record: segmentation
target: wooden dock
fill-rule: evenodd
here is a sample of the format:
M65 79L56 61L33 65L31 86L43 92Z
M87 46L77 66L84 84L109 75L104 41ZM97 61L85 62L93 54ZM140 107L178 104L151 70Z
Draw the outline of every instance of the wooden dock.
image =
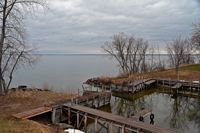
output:
M112 94L111 92L91 92L81 97L77 97L73 98L70 100L66 101L56 104L51 105L50 107L53 109L52 114L52 123L55 124L60 122L63 121L67 120L68 118L66 114L68 113L64 111L63 110L63 104L75 104L89 107L93 107L98 108L105 105L109 104L111 100Z
M66 104L71 103L80 105L90 107L94 107L96 108L109 104L112 96L112 93L110 92L103 92L89 91L89 92L85 94L85 95L81 97L77 97L73 98L73 96L71 100L64 101L56 104L53 104L48 107L42 107L27 111L12 115L14 117L20 119L27 119L38 115L43 114L47 112L52 112L52 123L55 124L68 119L68 117L66 117L66 113L61 111L63 110L62 108L63 104ZM62 95L61 98L62 100Z
M52 110L52 108L46 107L39 107L41 108L32 109L34 110L27 111L12 115L12 116L16 118L24 120L22 119L25 119L30 118L38 115L43 114L47 112L51 112Z
M150 85L156 82L156 80L152 80L145 82L145 85Z
M183 85L180 83L178 83L176 84L170 88L174 89L178 89Z
M187 90L191 90L200 91L200 82L195 82L191 81L179 80L181 81L177 80L172 80L169 78L170 79L158 78L154 78L155 81L156 79L156 85L167 88L177 89L178 91L178 89Z
M148 133L179 133L181 132L177 131L154 125L153 125L146 123L132 120L129 118L127 118L109 113L102 111L86 107L75 104L63 104L63 108L67 113L68 111L68 121L70 124L70 116L73 112L77 117L77 126L79 127L84 120L84 125L87 130L87 118L90 118L95 120L95 132L100 132L101 129L104 128L108 131L107 132L113 133L113 126L117 126L117 127L121 128L121 133L125 133L126 130L130 131ZM99 120L104 121L104 123L103 124L98 121ZM80 116L83 116L79 124ZM102 128L98 128L98 123L101 127ZM108 126L105 126L106 125Z
M150 86L155 84L156 80L153 80L149 78L145 78L141 77L143 78L137 80L133 79L131 82L126 85L114 84L110 84L110 90L114 91L118 91L125 92L135 93L142 90L146 88L149 88Z
M150 113L151 111L152 113L152 109L146 109L145 107L145 109L138 112L133 116L131 116L131 119L138 121L140 116L144 117Z

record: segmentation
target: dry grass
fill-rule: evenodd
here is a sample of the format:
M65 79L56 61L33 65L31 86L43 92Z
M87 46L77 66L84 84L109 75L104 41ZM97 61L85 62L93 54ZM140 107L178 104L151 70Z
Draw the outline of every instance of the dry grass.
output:
M48 91L49 89L49 88L48 84L44 84L42 87L44 91Z
M145 77L163 78L168 79L168 78L176 80L174 79L178 78L176 77L176 73L175 68L168 68L164 70L159 70L143 73L133 74L133 75L122 78L123 77L115 77L107 79L104 81L108 80L114 82L112 83L121 84L121 83L123 84L128 80L133 80L134 77L144 76ZM199 81L200 79L200 64L191 64L189 65L184 65L179 67L179 78L180 80L193 81Z
M101 76L100 79L101 82L104 83L113 83L113 82L112 79L111 81L112 77L107 77Z
M0 96L0 132L17 133L25 133L23 132L30 133L47 133L56 132L55 128L50 127L31 120L18 120L12 117L12 114L15 114L21 112L26 111L40 107L44 106L44 101L46 97L47 101L47 106L51 104L57 103L61 101L61 93L58 93L50 91L24 91L26 92L21 91L18 91L14 92L10 92L6 95L4 95ZM71 94L63 94L63 100L67 100L71 98ZM58 132L62 132L61 130Z

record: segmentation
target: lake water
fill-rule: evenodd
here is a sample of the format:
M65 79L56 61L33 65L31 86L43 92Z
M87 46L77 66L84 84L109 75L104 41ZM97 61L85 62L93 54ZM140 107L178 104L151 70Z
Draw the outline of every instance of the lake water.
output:
M101 110L129 118L132 113L136 113L142 109L140 108L151 108L155 117L154 121L154 125L156 125L181 131L189 133L200 133L200 99L197 92L192 94L194 95L190 95L190 92L181 92L181 94L169 94L169 89L157 88L153 88L148 90L144 90L135 94L121 93L113 92L112 99L110 105L99 108ZM118 71L117 62L101 55L44 55L41 62L37 66L35 69L21 69L15 74L11 87L16 87L19 85L26 85L30 87L42 88L43 85L46 84L55 91L59 92L63 92L67 89L71 89L75 91L82 88L81 84L89 78L104 76L118 76ZM94 121L89 119L88 129L90 129L90 133L94 133ZM145 119L146 124L150 122L149 114ZM117 132L116 127L113 132ZM103 129L101 133L106 132Z
M113 60L108 60L110 59L106 56L100 55L43 55L41 60L38 64L35 69L20 69L14 76L13 81L10 87L16 87L19 85L28 85L26 86L31 87L42 88L43 84L48 84L49 88L51 88L55 91L61 92L66 90L64 89L72 89L76 91L82 88L82 83L86 81L89 78L104 76L117 76L118 72L117 62Z

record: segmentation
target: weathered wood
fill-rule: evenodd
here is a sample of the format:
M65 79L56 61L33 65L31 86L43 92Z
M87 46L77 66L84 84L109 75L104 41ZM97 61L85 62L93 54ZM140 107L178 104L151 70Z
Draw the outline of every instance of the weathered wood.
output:
M84 124L86 130L87 128L87 112L84 117Z
M79 111L77 111L77 128L79 125Z
M45 114L44 113L52 111L52 108L46 107L39 107L41 108L32 109L34 110L27 111L12 115L12 116L16 118L24 120L22 119L25 119L30 118L41 114Z
M56 108L53 108L52 116L51 119L53 124L55 124L55 120Z
M178 84L174 84L176 85L170 88L174 89L178 89L183 85L181 83L176 83Z
M71 124L70 119L70 107L68 110L68 124Z
M125 133L125 125L123 125L122 128L122 133Z
M151 80L144 83L146 85L150 85L154 83L155 82L157 81L155 80Z
M98 122L97 124L98 120L98 117L96 117L95 120L95 132L99 131L98 130Z
M113 122L111 122L110 125L110 133L113 133Z
M145 108L145 109L138 112L133 116L131 116L131 119L135 120L139 120L139 118L140 116L145 117L147 115L151 112L152 112L152 109L149 109Z
M103 111L92 109L87 107L74 104L74 105L67 104L63 104L63 106L65 106L74 110L75 111L79 111L84 112L91 116L92 118L92 116L101 118L102 120L106 120L113 121L114 124L123 126L123 125L127 125L125 126L124 127L124 131L126 128L126 130L130 129L125 127L132 127L131 128L131 131L136 131L138 129L142 129L143 132L150 132L159 133L164 131L167 132L176 133L174 132L178 133L180 132L169 129L153 125L150 125L150 124L137 121L135 121L131 120L131 119L116 115L108 113Z
M98 131L99 133L104 127L107 131L109 129L106 127L105 126L106 122L103 123L105 124L101 124L99 121L98 124L102 126L101 127Z

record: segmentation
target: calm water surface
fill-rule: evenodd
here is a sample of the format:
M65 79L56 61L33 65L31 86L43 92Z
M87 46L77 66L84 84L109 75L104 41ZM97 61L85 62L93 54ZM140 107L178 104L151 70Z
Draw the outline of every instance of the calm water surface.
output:
M181 92L181 94L169 94L169 89L157 88L148 90L144 90L140 92L135 94L121 93L113 92L112 100L110 105L100 108L100 110L123 116L129 118L132 113L136 113L142 109L140 108L151 108L155 117L154 121L154 125L156 125L181 131L189 133L200 133L200 100L198 97L198 93L193 93L191 96L190 92ZM23 84L29 87L33 87L42 88L43 85L46 84L55 91L63 92L67 89L71 89L75 91L82 88L81 86L83 82L87 80L88 78L104 76L117 76L118 72L117 63L118 62L109 60L109 58L98 55L45 55L35 69L21 69L14 75L14 79L10 87L16 87ZM89 120L88 128L90 133L94 132L94 120ZM149 114L145 119L146 124L150 122ZM113 132L117 132L116 127ZM101 133L106 132L103 129Z
M67 89L72 89L76 91L82 88L81 86L83 82L84 82L89 78L104 76L117 76L118 73L117 62L113 60L109 60L109 58L102 55L48 55L43 55L41 60L38 64L35 69L20 69L14 76L13 83L12 81L11 87L16 87L19 85L26 85L30 87L42 88L43 85L46 84L55 91L62 92L66 90Z
M178 94L174 93L169 94L169 89L159 88L152 88L148 90L144 90L135 94L124 93L114 92L112 97L111 104L100 108L98 109L114 114L130 118L132 113L136 114L138 112L143 108L149 108L153 110L152 113L153 113L155 117L153 122L155 126L156 125L188 133L199 133L200 131L200 102L199 93L195 92L183 91ZM90 133L94 132L94 121L91 121L90 125L88 129L92 128L91 129ZM144 122L146 123L150 123L150 114L144 118ZM117 128L115 128L115 132L118 132ZM105 130L100 133L102 133L106 132L106 130Z

